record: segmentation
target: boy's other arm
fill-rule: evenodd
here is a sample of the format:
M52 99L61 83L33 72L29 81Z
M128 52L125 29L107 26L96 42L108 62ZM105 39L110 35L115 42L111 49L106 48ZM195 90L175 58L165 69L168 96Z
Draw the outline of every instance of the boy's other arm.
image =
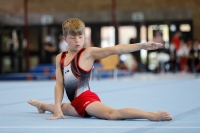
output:
M91 56L94 60L101 59L114 54L121 54L137 51L142 49L149 50L153 50L163 47L161 43L158 43L151 41L143 43L129 44L119 44L115 46L103 48L92 47L88 48L88 50L90 53L90 58Z
M55 105L54 116L53 116L46 119L51 120L61 118L66 118L63 114L61 110L61 104L63 97L64 91L63 78L61 70L60 63L61 54L60 54L56 56L56 84L54 89L55 93L54 91L55 95Z

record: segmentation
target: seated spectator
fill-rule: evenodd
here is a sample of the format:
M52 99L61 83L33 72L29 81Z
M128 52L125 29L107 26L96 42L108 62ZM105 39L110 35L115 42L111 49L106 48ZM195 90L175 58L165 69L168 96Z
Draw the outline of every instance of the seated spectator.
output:
M187 46L183 39L181 40L180 41L180 47L177 51L177 56L180 57L187 57L189 55L189 51Z
M43 57L42 62L44 64L52 64L53 62L52 58L57 49L57 47L53 44L52 37L50 35L46 35L48 36L45 36L43 48L43 54L42 52Z
M169 61L170 69L169 67L170 71L174 72L174 73L178 71L178 65L179 63L176 52L175 44L171 41L169 49L170 60Z
M179 59L180 70L181 72L185 72L188 71L187 61L188 59L189 51L187 46L183 39L181 40L180 41L180 47L177 51L177 55Z
M194 72L199 71L199 67L197 66L199 66L200 58L200 47L199 40L194 40L193 46L192 47L189 53L188 65L191 72Z
M175 46L176 51L179 50L180 46L180 38L182 35L183 34L179 31L178 30L172 38L172 41Z

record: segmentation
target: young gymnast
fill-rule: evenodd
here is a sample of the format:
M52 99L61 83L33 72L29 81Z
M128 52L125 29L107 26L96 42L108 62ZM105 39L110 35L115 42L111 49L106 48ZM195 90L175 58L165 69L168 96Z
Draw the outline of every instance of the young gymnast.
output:
M168 121L173 119L166 111L150 112L144 111L132 108L114 109L107 106L101 102L99 98L95 93L90 91L89 83L89 79L93 64L95 60L101 59L114 54L121 54L136 51L141 49L150 50L154 50L162 47L162 44L156 43L152 41L144 43L128 44L121 44L111 47L102 48L92 47L84 48L84 35L85 25L80 19L74 18L67 19L62 25L63 35L65 40L68 44L68 51L58 54L56 58L56 73L55 96L55 104L50 104L35 100L29 100L28 103L36 107L39 113L43 113L47 110L55 114L51 117L46 119L51 120L62 118L66 118L65 114L73 116L90 117L94 116L98 118L110 120L129 119L147 119L153 121ZM64 88L71 103L62 103L64 92Z

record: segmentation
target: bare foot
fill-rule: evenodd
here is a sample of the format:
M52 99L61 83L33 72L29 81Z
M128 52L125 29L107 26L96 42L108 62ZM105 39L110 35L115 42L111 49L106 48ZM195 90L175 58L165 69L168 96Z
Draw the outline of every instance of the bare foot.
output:
M163 111L159 111L155 113L153 113L152 118L152 119L149 120L156 121L168 121L172 120L172 118L168 112Z
M33 106L35 106L38 110L39 113L45 113L45 109L44 111L41 107L42 107L42 102L35 100L28 100L28 103L32 105Z

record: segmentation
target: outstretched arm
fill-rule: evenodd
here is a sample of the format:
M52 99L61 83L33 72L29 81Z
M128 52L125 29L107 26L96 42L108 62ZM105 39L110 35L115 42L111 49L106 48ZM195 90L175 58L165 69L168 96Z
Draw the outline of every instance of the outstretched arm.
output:
M103 48L99 48L93 47L89 48L90 54L90 58L91 56L94 60L101 59L114 54L121 54L137 51L142 49L149 50L154 50L160 48L161 48L164 46L160 43L158 43L151 41L143 43L129 44L119 44L115 46Z

